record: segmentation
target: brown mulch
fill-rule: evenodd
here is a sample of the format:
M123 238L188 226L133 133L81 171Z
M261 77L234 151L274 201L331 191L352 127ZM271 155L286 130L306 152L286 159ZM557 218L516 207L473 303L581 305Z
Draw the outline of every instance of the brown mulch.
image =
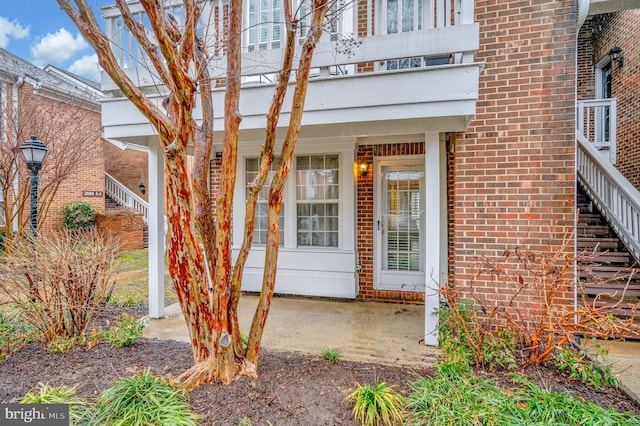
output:
M368 384L383 381L406 394L408 381L413 380L414 374L431 375L434 370L427 368L418 371L375 364L343 361L334 364L311 356L292 353L281 353L262 350L260 361L260 377L256 379L242 378L230 385L212 384L202 385L191 392L190 400L193 408L206 417L201 424L236 425L245 416L251 419L253 425L354 425L350 408L345 402L345 398L355 387L357 383ZM167 340L143 339L131 347L118 350L103 343L91 349L78 348L66 353L47 353L40 344L32 343L26 345L0 365L0 403L13 402L42 382L54 386L60 385L75 386L80 396L91 399L118 378L139 373L148 368L155 374L176 377L193 364L189 344ZM640 410L626 396L613 389L597 391L576 381L570 381L553 368L538 367L526 370L529 377L544 388L556 391L567 391L604 407L613 407L617 410L640 414ZM501 382L505 374L493 372L496 379Z

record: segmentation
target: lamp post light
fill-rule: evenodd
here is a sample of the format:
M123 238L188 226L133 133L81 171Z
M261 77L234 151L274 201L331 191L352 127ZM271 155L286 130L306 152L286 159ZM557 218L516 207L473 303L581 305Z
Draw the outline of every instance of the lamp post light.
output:
M42 142L37 139L37 136L31 136L30 140L24 142L20 148L28 168L31 172L30 183L30 229L33 237L37 237L38 233L38 183L39 179L38 174L42 166L43 161L48 149Z

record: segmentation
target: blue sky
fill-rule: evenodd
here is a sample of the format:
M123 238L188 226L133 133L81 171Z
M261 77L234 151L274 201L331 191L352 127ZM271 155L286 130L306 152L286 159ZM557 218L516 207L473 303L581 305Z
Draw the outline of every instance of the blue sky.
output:
M51 64L91 79L99 80L99 70L93 49L89 45L65 13L60 9L55 0L0 0L0 47L30 62L42 67ZM102 22L99 6L114 4L114 0L89 0L99 21Z

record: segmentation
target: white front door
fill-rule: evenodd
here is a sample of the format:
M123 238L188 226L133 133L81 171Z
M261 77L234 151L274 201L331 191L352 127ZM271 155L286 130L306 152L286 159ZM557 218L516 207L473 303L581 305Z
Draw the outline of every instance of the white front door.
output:
M424 159L413 157L375 160L375 176L375 220L374 227L376 235L374 248L376 257L374 288L381 290L410 291L421 292L425 291L424 226Z

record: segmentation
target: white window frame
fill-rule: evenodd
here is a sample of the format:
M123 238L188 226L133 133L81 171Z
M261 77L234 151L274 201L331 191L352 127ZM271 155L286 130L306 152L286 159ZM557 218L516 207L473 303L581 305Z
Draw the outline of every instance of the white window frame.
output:
M293 187L296 210L295 215L295 219L293 225L295 229L296 244L295 247L302 249L338 249L340 246L340 235L343 231L340 224L341 210L341 176L343 172L341 164L341 157L340 153L332 153L329 152L313 154L314 153L305 154L299 153L294 156L294 163L292 168L293 176L290 175ZM322 156L326 158L328 156L338 156L338 199L307 200L299 200L297 197L297 161L299 157L312 157L315 156ZM299 245L298 240L298 231L297 226L298 220L297 207L301 204L306 204L311 205L320 204L324 205L331 204L337 204L338 211L337 216L337 233L338 237L336 246L306 245Z
M355 251L355 176L353 172L355 140L346 137L344 143L324 140L318 141L301 141L296 148L296 152L283 193L284 231L283 245L279 246L283 252L291 250L309 252ZM338 247L310 246L297 246L297 239L296 164L296 156L301 155L329 155L337 153L339 162L338 195ZM243 178L237 179L234 200L234 217L233 242L234 248L239 248L242 243L244 228L244 221L246 198L246 158L255 158L261 142L242 147L238 155L238 172ZM264 250L264 246L253 245L256 250ZM276 147L275 153L279 153L280 147Z

